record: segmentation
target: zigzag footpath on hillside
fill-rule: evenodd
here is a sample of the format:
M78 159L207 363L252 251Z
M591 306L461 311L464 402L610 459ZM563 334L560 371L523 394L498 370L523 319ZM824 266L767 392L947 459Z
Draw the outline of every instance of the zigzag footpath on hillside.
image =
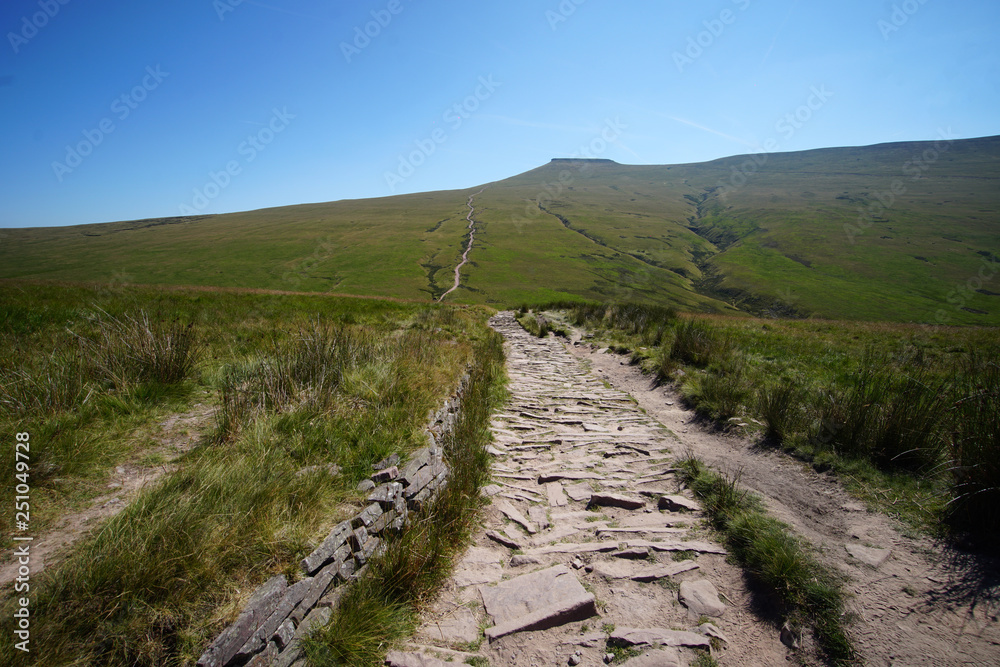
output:
M468 261L468 257L473 247L475 236L475 221L473 217L475 213L474 203L474 198L482 193L487 188L485 187L469 197L467 203L469 212L466 218L469 223L468 229L469 235L467 246L462 255L461 260L454 270L454 283L452 287L439 297L438 302L443 301L446 296L455 290L460 286L461 275L460 273L462 268Z

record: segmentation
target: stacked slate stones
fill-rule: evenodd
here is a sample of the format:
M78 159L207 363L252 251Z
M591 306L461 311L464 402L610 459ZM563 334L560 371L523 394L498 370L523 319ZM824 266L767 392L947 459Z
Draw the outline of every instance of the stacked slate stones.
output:
M411 511L418 511L446 486L449 470L443 458L442 440L454 427L469 377L464 375L455 394L440 410L430 415L427 430L429 446L415 452L401 468L398 453L374 465L379 470L358 486L368 493L368 505L355 516L338 524L314 551L301 561L304 578L290 585L284 575L274 576L257 589L236 621L217 637L197 661L198 667L299 667L306 664L301 641L309 632L328 623L346 588L340 585L364 576L369 560L384 548L386 538L404 529Z

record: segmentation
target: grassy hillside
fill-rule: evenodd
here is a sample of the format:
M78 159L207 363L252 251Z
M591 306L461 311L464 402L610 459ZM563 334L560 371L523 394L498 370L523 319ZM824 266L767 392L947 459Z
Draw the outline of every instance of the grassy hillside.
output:
M906 143L733 157L706 163L663 166L625 166L608 160L558 161L490 185L475 199L476 245L462 273L462 287L447 298L468 303L540 303L556 299L643 300L697 311L982 325L1000 325L1000 136L973 140ZM0 246L0 278L11 277L121 283L228 286L425 299L436 298L450 286L452 273L467 240L466 200L476 189L285 207L233 214L43 229L7 230Z

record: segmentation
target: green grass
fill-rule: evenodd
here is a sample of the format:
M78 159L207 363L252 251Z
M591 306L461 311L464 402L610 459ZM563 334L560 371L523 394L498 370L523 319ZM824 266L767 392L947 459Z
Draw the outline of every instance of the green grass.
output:
M175 665L192 663L213 637L234 619L249 592L275 572L299 577L297 564L335 523L358 511L357 481L371 474L373 463L393 452L404 454L423 445L426 417L453 389L473 357L487 358L495 370L480 382L495 392L496 334L485 327L486 310L310 296L119 288L62 288L23 284L0 294L0 377L5 385L23 383L0 408L0 430L7 441L21 431L31 432L32 533L36 533L105 490L108 473L118 465L144 457L165 416L189 410L195 402L227 406L202 442L174 462L175 469L73 547L61 562L32 577L32 664ZM448 459L473 470L483 462L453 446ZM9 635L0 636L0 664L17 664ZM7 491L13 496L13 453L3 455ZM77 378L73 391L53 396L61 378ZM454 493L476 498L467 482L454 483ZM453 521L467 509L456 501L446 520ZM477 485L486 472L478 469L465 475ZM326 470L331 463L342 471L334 478ZM482 408L470 410L482 423Z
M677 462L684 480L701 501L714 526L722 535L735 560L780 603L779 614L795 626L811 628L827 660L834 665L856 664L855 652L844 626L844 595L837 577L820 563L805 544L795 537L788 526L767 515L759 498L740 488L738 477L728 478L708 470L698 459L691 456Z
M759 435L765 443L782 448L810 462L819 470L835 470L849 488L875 507L925 531L938 534L950 529L954 537L995 548L996 509L1000 492L1000 471L995 464L1000 452L996 406L1000 396L1000 349L995 329L927 327L915 325L677 315L650 307L559 303L571 321L597 332L598 340L614 349L630 351L634 362L659 376L660 381L675 382L683 395L703 417L732 430L734 421L745 425L743 433ZM628 312L632 321L622 321L620 314Z
M476 199L477 240L462 273L462 285L448 301L510 305L564 301L647 302L694 312L771 314L958 325L1000 325L1000 238L997 231L1000 191L995 187L1000 138L955 141L922 179L913 180L903 171L908 161L932 144L910 143L774 154L739 188L720 188L746 160L746 155L698 164L629 167L612 162L555 162L491 184ZM426 300L441 296L461 255L466 234L467 199L478 188L276 208L223 215L148 220L48 229L10 229L0 250L0 277L120 284L192 285L381 296ZM906 191L856 232L846 232L898 180Z

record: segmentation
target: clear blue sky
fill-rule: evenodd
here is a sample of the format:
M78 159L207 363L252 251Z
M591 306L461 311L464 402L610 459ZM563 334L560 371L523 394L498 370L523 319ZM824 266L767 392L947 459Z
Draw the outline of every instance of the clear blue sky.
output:
M0 227L48 226L179 215L183 212L219 213L273 206L466 187L508 177L589 146L601 157L635 165L701 161L751 151L768 143L782 151L936 138L941 129L963 138L1000 134L1000 53L997 46L1000 6L996 0L841 0L834 2L787 0L513 0L478 2L399 0L320 1L316 0L106 0L4 0L0 13L0 119Z

